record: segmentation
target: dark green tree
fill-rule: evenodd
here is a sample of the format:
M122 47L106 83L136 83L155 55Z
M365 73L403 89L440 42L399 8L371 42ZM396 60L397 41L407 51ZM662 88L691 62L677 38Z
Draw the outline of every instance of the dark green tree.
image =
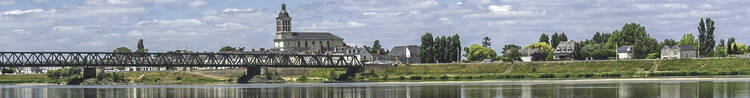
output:
M658 53L658 43L655 39L651 38L647 38L642 40L637 40L633 48L633 58L636 59L643 59L647 57L649 53Z
M520 55L519 49L521 49L521 47L513 44L507 44L509 45L505 45L502 51L504 59L502 60L506 62L519 61L520 59L521 53Z
M624 25L621 31L617 31L613 32L607 43L607 46L612 49L624 45L634 45L635 42L640 40L644 40L648 38L649 38L649 36L646 31L645 27L644 27L639 24L633 23L629 23Z
M456 62L459 62L461 50L461 44L460 37L457 33L449 38L450 40L451 46L449 51L445 51L448 52L450 54L449 57L450 58L449 61L453 61L456 60Z
M699 31L699 35L698 37L700 45L699 46L699 54L702 56L713 56L715 46L714 31L715 30L714 23L715 25L714 21L710 18L705 18L705 20L702 18L699 23L698 26Z
M485 47L490 48L492 43L490 38L488 37L484 37L482 42L482 46Z
M737 43L735 43L735 39L734 37L730 37L727 41L727 53L730 54L739 54L739 51L736 50L739 50L735 44Z
M549 44L550 44L550 40L549 36L543 33L540 37L539 42L543 42Z
M236 51L236 49L230 46L224 46L226 47L223 47L219 50L222 51Z
M139 39L137 46L137 49L140 50L145 49L143 43L143 39Z
M375 40L373 43L372 47L368 49L371 49L367 51L369 51L369 53L378 53L378 51L380 55L385 55L387 54L386 50L382 48L382 45L379 40Z
M421 38L421 45L420 56L419 56L423 64L424 63L428 63L433 62L435 61L434 56L435 51L433 45L434 45L433 38L432 34L428 32L429 33L425 33Z
M114 53L130 53L133 51L126 47L120 47L113 50Z
M560 34L558 40L560 41L558 42L568 41L568 39L565 33L564 32Z
M671 46L677 45L678 42L676 40L670 39L665 39L662 41L662 45Z
M560 42L560 35L556 32L551 36L550 45L553 47L557 47L557 46Z
M714 56L719 57L724 57L728 56L727 49L725 42L725 40L724 39L720 39L718 47L717 45L715 50L716 54L715 52Z

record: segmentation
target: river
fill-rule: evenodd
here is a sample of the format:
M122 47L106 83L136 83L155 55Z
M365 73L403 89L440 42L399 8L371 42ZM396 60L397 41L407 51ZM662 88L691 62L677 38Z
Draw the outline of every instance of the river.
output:
M281 84L223 84L201 85L82 85L34 85L0 84L0 97L7 98L218 98L340 98L548 98L552 97L559 98L711 98L730 98L739 97L746 98L750 97L750 78L729 78L691 79L686 79L624 80L563 81L554 80L538 81L465 82L461 81L447 82L408 82L386 83L325 83Z

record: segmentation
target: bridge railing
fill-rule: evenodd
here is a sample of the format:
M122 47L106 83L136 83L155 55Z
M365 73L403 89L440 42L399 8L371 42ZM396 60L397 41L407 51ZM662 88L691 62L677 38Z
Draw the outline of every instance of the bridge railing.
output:
M235 53L123 53L101 52L0 52L0 67L46 67L69 66L105 66L162 67L232 67L255 66L280 67L359 67L363 64L353 55L298 55L276 54L257 54Z

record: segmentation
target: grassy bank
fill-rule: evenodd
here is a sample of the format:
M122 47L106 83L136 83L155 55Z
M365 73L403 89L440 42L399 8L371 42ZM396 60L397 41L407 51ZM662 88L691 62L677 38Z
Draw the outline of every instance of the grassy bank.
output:
M586 78L609 77L642 77L665 76L689 76L712 75L750 75L750 58L722 58L720 59L689 59L667 60L644 60L622 61L601 61L579 62L540 62L518 63L501 63L479 64L436 64L414 65L404 65L396 67L388 68L382 71L375 72L375 74L369 74L356 78L358 80L472 80L503 79L542 78Z

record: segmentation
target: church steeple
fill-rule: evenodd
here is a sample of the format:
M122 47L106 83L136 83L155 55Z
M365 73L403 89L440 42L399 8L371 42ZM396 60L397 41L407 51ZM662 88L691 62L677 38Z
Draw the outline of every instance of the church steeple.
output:
M286 10L286 5L284 1L281 6L282 8L277 18L276 17L277 27L277 32L290 32L291 30L291 21L292 17L290 17L288 12Z

